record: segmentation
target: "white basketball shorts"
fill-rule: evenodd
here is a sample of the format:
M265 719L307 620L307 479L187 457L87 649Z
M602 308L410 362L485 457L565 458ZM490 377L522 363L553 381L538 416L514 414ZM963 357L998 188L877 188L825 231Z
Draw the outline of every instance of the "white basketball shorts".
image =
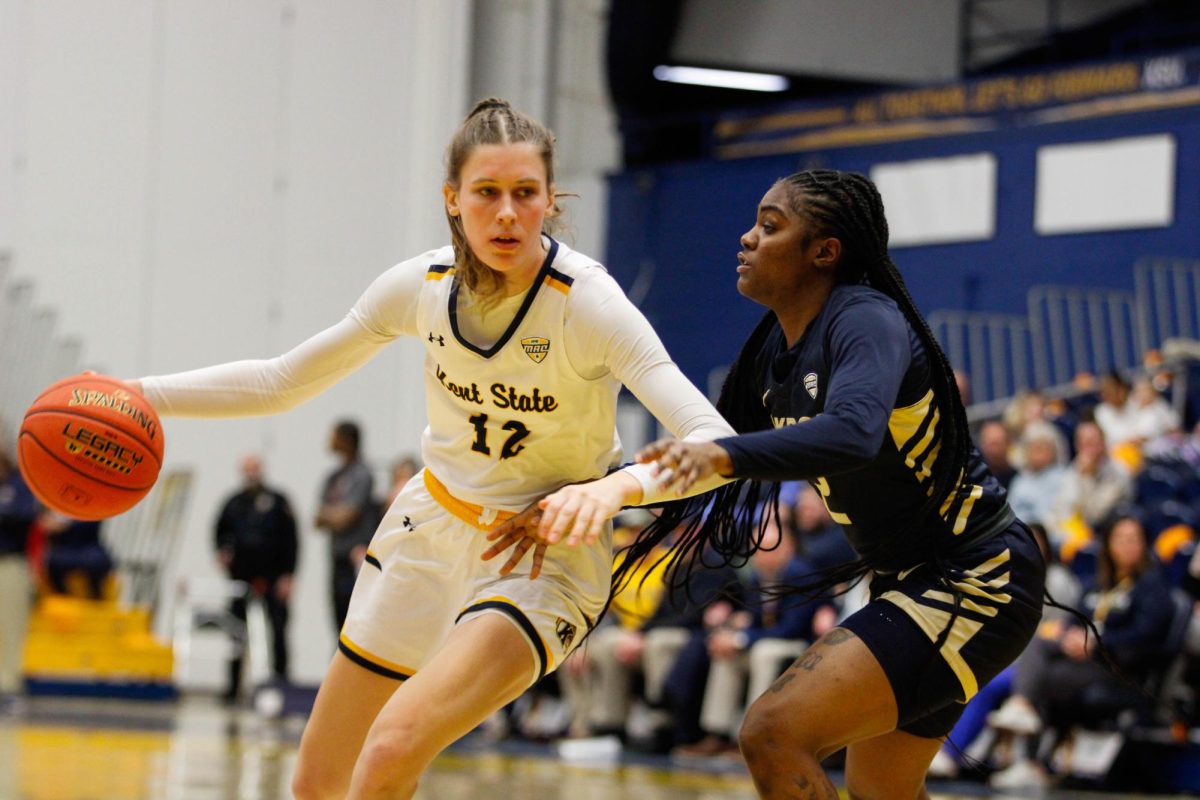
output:
M410 480L386 514L374 536L354 589L346 622L339 638L339 650L354 662L377 673L402 680L414 674L438 651L455 624L480 614L495 613L507 617L528 641L536 665L534 682L556 668L589 631L607 602L611 580L611 525L598 542L590 547L550 546L540 576L532 582L528 577L531 561L529 557L507 576L499 576L499 568L508 558L503 554L487 562L479 557L489 545L485 532L513 514L483 508L455 499L434 475L424 470Z

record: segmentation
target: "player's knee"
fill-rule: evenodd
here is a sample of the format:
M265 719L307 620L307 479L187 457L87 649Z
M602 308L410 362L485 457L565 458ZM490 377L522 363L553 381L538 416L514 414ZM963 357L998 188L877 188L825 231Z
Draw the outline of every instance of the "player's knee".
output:
M329 800L344 797L349 788L347 784L337 785L327 776L322 776L309 770L299 769L292 778L292 796L297 800Z
M419 754L415 737L398 731L394 731L369 737L358 757L355 780L368 796L394 796L407 787L414 786L425 765Z
M752 769L755 765L770 761L773 754L778 752L783 739L791 739L784 717L768 703L756 702L748 709L738 736L739 747Z
M813 737L811 729L795 724L799 711L794 707L782 702L773 702L768 694L755 701L747 711L738 738L739 745L749 765L770 763L775 756L790 757L804 754L815 756L820 748L820 742Z

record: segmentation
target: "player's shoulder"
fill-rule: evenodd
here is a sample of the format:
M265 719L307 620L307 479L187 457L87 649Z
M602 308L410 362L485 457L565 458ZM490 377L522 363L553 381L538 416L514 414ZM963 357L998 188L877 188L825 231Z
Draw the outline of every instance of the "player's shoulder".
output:
M434 274L450 274L455 268L455 255L453 246L447 245L442 247L431 249L397 264L392 269L421 275Z
M574 300L583 294L604 294L621 291L618 285L605 268L597 259L569 247L558 241L554 259L550 265L551 277L563 283L571 289L570 294Z
M382 272L373 282L370 293L390 295L394 293L409 295L418 289L425 280L452 274L455 264L453 246L446 246L427 251L399 262Z
M829 313L825 315L831 324L850 315L860 320L874 320L883 325L904 327L907 323L903 313L894 299L875 288L861 284L844 284L836 286L827 301Z

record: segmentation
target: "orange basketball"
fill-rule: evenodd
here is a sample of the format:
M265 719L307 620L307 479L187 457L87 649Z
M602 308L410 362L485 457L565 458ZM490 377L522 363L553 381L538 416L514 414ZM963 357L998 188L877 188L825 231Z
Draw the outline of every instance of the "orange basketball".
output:
M70 376L50 386L34 402L25 415L18 438L19 468L34 495L47 507L76 519L95 520L110 517L128 510L148 493L158 477L162 462L164 443L159 418L145 398L114 378L94 374Z

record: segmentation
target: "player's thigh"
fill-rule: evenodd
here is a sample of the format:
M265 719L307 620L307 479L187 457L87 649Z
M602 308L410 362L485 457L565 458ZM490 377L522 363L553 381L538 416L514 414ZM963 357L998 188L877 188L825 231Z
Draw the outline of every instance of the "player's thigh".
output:
M349 786L355 762L374 720L389 699L401 685L400 681L376 673L354 663L339 651L334 657L327 674L320 687L313 710L306 725L299 748L294 784L300 797L325 797L344 796Z
M877 737L852 743L847 747L846 764L846 785L850 797L871 800L878 798L904 800L927 797L924 792L925 778L928 767L941 744L942 739L922 737L898 730Z
M897 717L896 704L888 678L871 650L852 632L843 628L835 628L819 639L801 656L748 708L740 739L749 759L755 749L767 745L801 749L822 758L853 742L878 736L894 729Z
M522 694L532 683L537 670L537 663L525 636L508 616L498 613L483 613L466 620L455 627L440 650L390 698L375 720L364 748L364 759L375 768L420 771L445 747L470 731L489 716Z

